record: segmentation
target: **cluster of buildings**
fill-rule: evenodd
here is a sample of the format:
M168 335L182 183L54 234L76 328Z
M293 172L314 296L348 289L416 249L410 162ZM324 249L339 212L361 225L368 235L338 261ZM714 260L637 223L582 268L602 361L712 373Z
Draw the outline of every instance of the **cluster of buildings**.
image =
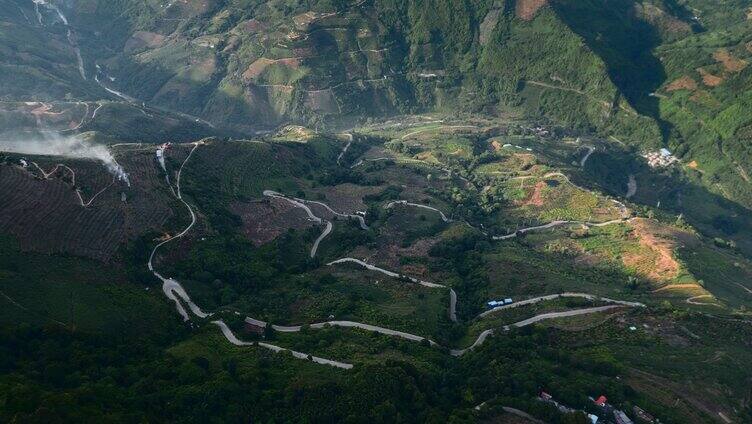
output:
M602 395L596 399L589 397L601 415L597 415L580 410L579 412L585 413L592 424L604 423L621 424L634 424L634 421L623 411L617 409L608 403L606 396ZM554 399L551 395L544 391L539 394L538 400L554 405L561 413L573 413L579 411L560 403ZM633 406L633 414L641 423L658 424L661 422L639 407Z
M642 155L646 160L649 166L653 168L666 167L678 162L680 160L672 154L668 149L662 148L660 150L646 153Z
M578 411L565 405L564 405L555 400L551 395L543 391L540 394L538 399L541 401L552 404L561 412L565 414L574 413ZM585 413L592 424L597 424L600 418L593 414L588 413L584 411L579 411Z
M590 398L594 403L598 409L602 411L605 417L613 417L613 423L618 424L634 424L634 421L623 411L617 409L608 403L605 396L602 395L596 399ZM659 423L661 422L639 407L635 406L633 409L634 416L636 416L641 422L650 424L655 423Z

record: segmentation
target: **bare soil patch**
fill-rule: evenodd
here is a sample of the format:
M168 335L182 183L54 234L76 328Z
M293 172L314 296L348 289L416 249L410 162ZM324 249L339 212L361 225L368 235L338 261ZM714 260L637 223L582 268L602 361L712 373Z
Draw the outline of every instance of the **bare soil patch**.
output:
M712 74L704 69L699 67L697 70L700 74L702 76L703 84L709 87L715 87L721 84L724 80L722 77Z
M300 58L287 58L272 60L274 59L260 58L252 63L243 74L243 78L247 81L256 79L262 74L267 67L273 64L280 64L289 68L296 69L300 67L301 63Z
M636 269L639 273L656 282L672 280L678 276L681 267L674 255L674 250L679 243L690 245L697 242L696 238L690 234L659 226L654 222L640 218L632 223L634 234L638 239L641 246L646 248L646 252L626 254L622 257L625 265Z
M729 72L739 72L745 68L748 64L745 60L739 59L733 56L728 50L724 49L720 49L713 53L713 58L717 61L723 64L724 68Z
M358 211L365 211L367 207L363 200L365 196L379 193L384 188L377 186L361 186L348 183L338 185L323 187L318 191L327 198L323 202L327 204L337 212L353 214Z
M668 14L658 7L648 3L642 4L639 3L634 6L636 14L640 16L651 24L660 28L664 31L671 33L690 33L691 29L690 25Z
M693 90L697 89L697 84L695 80L688 76L684 76L677 79L672 82L666 87L666 91L669 92L686 89L687 90Z
M533 19L538 11L544 6L548 5L548 0L518 0L516 3L516 16L522 20L529 21Z
M530 206L530 205L539 207L544 205L543 191L547 184L543 181L539 181L539 182L535 184L533 193L530 198L523 204L526 206Z

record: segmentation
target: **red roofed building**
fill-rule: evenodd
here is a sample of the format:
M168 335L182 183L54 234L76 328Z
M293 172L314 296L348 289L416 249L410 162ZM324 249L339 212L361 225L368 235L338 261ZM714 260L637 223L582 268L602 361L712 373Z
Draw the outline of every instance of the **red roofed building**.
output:
M602 407L606 406L607 402L607 398L604 396L602 395L595 400L595 404Z

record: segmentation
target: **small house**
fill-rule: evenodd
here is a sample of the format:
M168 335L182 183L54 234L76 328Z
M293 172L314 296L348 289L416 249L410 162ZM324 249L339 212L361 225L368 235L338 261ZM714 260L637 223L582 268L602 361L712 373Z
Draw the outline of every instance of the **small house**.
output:
M605 407L607 404L607 398L603 395L600 396L593 402L597 405L601 407Z

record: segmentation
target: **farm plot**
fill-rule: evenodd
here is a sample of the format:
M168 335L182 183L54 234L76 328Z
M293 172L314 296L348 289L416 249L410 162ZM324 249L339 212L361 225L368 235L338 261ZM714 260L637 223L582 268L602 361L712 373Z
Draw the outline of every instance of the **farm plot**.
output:
M18 238L21 248L25 250L49 253L67 253L106 261L118 250L122 243L161 226L172 214L171 205L158 187L162 184L156 173L151 152L131 152L121 158L122 164L131 176L131 187L115 181L100 163L89 161L67 161L71 171L59 171L52 174L46 179L14 165L0 165L0 192L6 201L0 211L0 231L11 234ZM46 158L37 158L42 169L53 170L56 162ZM72 185L72 172L75 172L75 182L81 193L80 199Z

